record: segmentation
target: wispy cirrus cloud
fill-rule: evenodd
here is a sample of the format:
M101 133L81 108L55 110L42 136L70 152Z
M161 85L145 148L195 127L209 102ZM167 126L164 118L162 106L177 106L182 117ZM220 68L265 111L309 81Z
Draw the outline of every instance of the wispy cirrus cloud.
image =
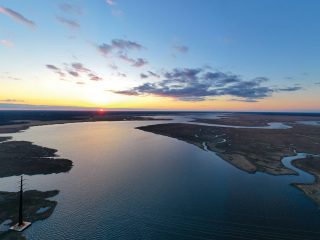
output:
M111 6L115 5L115 0L106 0L106 3Z
M21 14L11 9L1 6L0 7L0 13L1 13L8 16L17 21L26 25L33 27L37 26L36 25L34 22L28 19Z
M63 3L58 5L59 9L65 13L72 14L82 15L83 14L83 10L80 6L73 4L67 3Z
M120 77L126 78L127 76L127 74L121 72L117 72L117 75Z
M174 44L172 47L175 53L187 53L189 51L189 47L185 46L186 45Z
M9 40L5 39L1 39L0 41L0 45L2 45L9 48L13 48L14 46L13 42Z
M114 64L109 64L108 66L113 70L118 70L118 66Z
M75 29L80 28L80 24L77 21L58 16L58 17L55 18L59 21L57 22L59 22L64 25L70 28Z
M300 90L304 89L300 86L290 86L292 87L288 87L275 89L275 91L276 91L291 92Z
M156 77L156 78L160 78L160 75L157 74L151 71L148 71L149 76Z
M13 76L8 72L4 72L4 74L3 72L1 76L0 74L0 78L3 78L11 80L20 80L22 79L15 76Z
M0 102L5 103L21 103L25 102L25 100L17 99L0 99Z
M264 85L268 80L268 78L260 77L248 80L244 80L238 75L222 72L212 72L202 68L185 68L183 69L174 69L163 74L163 80L156 82L148 82L130 89L119 91L114 91L114 93L129 95L154 95L164 97L169 97L184 101L201 101L218 96L231 96L233 101L239 101L254 102L271 96L274 92L289 91L297 91L301 89L299 86L276 89Z
M119 17L123 15L123 11L119 9L115 0L106 0L106 3L111 9L112 16L113 15L117 17Z
M147 71L146 73L142 73L140 74L140 78L145 79L145 78L154 77L158 78L161 77L157 74L151 71Z

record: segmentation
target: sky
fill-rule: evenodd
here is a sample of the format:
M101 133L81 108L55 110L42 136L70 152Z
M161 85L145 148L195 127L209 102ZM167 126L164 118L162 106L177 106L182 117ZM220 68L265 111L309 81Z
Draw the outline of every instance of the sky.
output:
M291 111L320 112L320 0L164 0L160 1L140 0L27 0L0 0L0 109L95 109L102 108L119 110L201 110L224 111Z

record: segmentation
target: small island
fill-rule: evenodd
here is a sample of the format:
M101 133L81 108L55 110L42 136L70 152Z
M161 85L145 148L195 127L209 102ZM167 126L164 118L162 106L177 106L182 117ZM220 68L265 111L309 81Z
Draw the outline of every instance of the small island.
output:
M72 165L72 161L67 159L59 158L56 154L57 150L32 144L31 142L21 141L10 141L11 137L0 137L0 177L18 176L23 174L30 175L59 173L71 171ZM24 193L24 207L23 211L26 221L34 222L35 221L47 218L52 214L58 202L46 199L57 195L59 191L57 190L43 192L35 190L30 190L25 192ZM0 191L0 224L10 226L17 222L18 214L18 193L12 192L6 192ZM21 239L26 239L20 233L11 231L0 231L0 240Z
M59 158L56 155L57 150L39 146L26 141L2 141L10 139L8 138L3 138L0 144L0 177L18 176L24 174L28 175L43 174L59 173L64 172L68 172L72 167L72 161L67 159Z
M24 204L23 215L25 216L25 220L32 222L45 219L49 217L53 212L58 202L51 200L46 199L53 197L57 195L59 191L57 190L43 192L34 190L24 192ZM18 193L14 192L0 192L0 224L6 221L8 222L8 226L18 221L18 214L17 216L18 208ZM20 233L11 231L0 232L0 239L4 240L9 239L25 239Z

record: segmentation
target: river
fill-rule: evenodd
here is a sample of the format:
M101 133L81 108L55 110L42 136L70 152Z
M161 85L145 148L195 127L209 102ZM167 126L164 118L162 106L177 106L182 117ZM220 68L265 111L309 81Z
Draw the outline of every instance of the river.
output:
M54 198L58 204L53 214L46 220L36 222L23 233L29 240L56 239L200 239L319 239L320 212L316 205L300 191L290 184L294 182L313 182L312 176L300 170L298 176L273 176L263 173L249 174L238 169L219 158L215 153L203 150L186 142L134 129L136 127L155 123L148 121L127 121L122 122L99 122L53 125L33 127L23 132L11 134L15 140L27 140L39 145L57 149L60 156L72 160L74 165L69 173L27 176L27 189L48 190L59 189L60 193ZM17 177L0 178L0 191L17 191Z

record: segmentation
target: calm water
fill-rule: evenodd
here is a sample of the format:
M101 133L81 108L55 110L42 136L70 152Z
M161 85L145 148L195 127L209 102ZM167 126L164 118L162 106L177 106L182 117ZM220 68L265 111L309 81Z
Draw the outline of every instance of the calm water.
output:
M60 156L73 160L74 166L69 173L31 176L27 176L29 189L48 190L59 189L60 193L54 199L58 201L58 206L50 218L35 223L23 233L29 239L146 239L319 239L320 212L316 205L299 191L290 185L293 182L311 182L313 177L302 172L300 176L272 176L260 173L254 174L247 174L223 161L213 153L204 151L194 146L178 140L145 132L135 129L136 126L154 124L154 122L137 121L133 122L108 122L82 123L33 127L25 132L14 134L14 140L28 140L40 145L57 149ZM0 178L0 190L16 191L17 177Z

